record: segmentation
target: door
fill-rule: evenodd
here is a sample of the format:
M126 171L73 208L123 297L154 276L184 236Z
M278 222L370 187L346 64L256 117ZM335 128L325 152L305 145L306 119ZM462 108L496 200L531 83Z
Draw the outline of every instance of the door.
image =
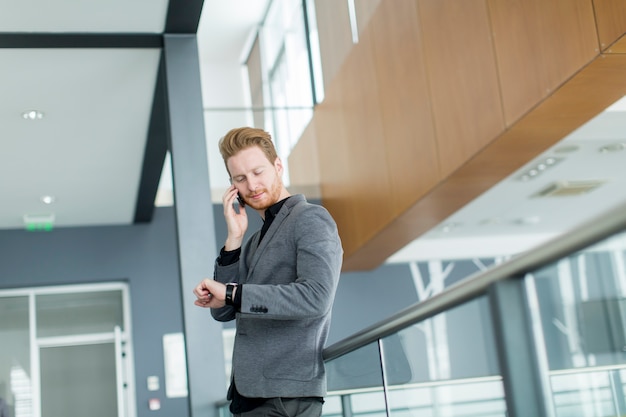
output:
M134 393L131 332L130 328L128 287L123 283L109 283L72 286L47 287L0 291L0 396L8 406L10 415L16 417L134 417L136 413Z
M118 416L118 410L116 364L116 351L114 342L79 344L63 346L40 347L41 411L41 417L113 417ZM79 338L73 343L80 343Z
M127 417L128 404L127 385L125 343L123 333L123 292L118 290L37 295L36 299L37 323L37 344L39 348L40 390L40 401L41 417Z

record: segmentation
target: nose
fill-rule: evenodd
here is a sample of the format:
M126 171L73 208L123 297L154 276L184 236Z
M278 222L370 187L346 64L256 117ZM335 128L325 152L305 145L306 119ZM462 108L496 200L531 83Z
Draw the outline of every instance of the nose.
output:
M247 182L246 182L249 193L250 193L254 194L256 191L258 187L258 185L252 182L251 179L248 179Z

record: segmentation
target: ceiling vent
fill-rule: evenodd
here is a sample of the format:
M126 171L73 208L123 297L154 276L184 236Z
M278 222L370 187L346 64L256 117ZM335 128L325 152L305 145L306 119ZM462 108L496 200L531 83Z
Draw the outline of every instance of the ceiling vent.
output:
M597 188L607 181L601 180L587 180L585 181L558 181L551 184L533 195L533 197L550 197L573 196L583 195Z

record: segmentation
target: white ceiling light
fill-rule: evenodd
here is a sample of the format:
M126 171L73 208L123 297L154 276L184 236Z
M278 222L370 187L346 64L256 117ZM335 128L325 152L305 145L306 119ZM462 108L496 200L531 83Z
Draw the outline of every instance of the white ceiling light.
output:
M527 225L533 225L537 224L541 222L541 217L539 216L526 216L528 217L524 217L513 220L514 224L526 226Z
M488 218L481 221L480 220L480 225L498 225L503 223L502 218L498 217L491 217L493 218Z
M575 145L564 145L554 149L554 152L557 153L564 154L571 153L575 152L579 150L579 146Z
M44 113L38 110L27 110L29 111L24 111L22 114L22 118L26 119L27 120L38 120L43 118L44 117Z
M51 204L55 202L55 197L51 195L45 195L41 197L41 201L45 204Z
M454 222L448 222L441 226L440 231L444 233L448 233L457 228L462 225L460 224L462 223Z
M611 144L603 146L599 148L599 152L603 153L616 152L622 151L626 149L626 144L624 143L613 143L615 144Z
M538 176L548 169L554 166L563 160L563 158L551 157L547 157L537 162L529 168L524 172L518 176L518 179L522 181L527 181L532 179Z

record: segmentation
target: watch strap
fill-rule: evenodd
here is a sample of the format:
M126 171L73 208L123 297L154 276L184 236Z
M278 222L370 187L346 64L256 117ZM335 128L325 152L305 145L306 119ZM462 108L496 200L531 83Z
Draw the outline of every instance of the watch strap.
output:
M225 302L226 305L234 305L233 295L234 289L237 285L233 283L228 283L227 285L226 283Z

